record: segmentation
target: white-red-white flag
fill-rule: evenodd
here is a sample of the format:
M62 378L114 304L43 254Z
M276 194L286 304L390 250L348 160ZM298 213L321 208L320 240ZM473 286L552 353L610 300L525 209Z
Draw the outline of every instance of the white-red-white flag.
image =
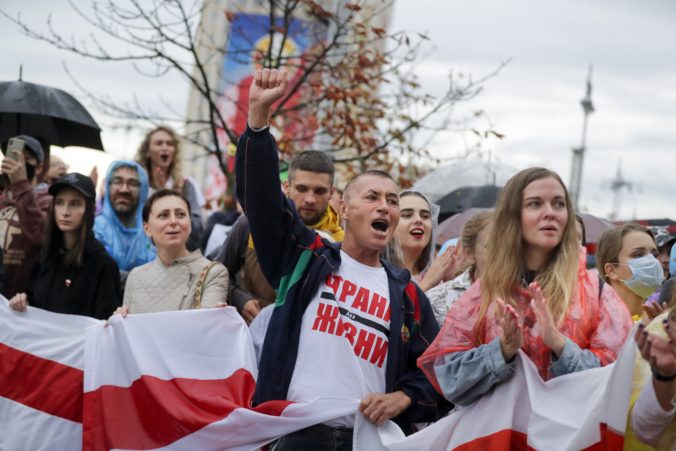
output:
M266 402L252 409L251 401L255 388L256 367L253 347L246 325L233 308L215 309L113 317L107 327L101 321L79 316L57 314L29 307L27 312L13 312L4 298L0 302L0 450L55 450L160 449L183 450L253 450L279 437L311 425L357 412L358 399L317 399L308 403L293 403L285 400Z
M232 308L162 313L113 318L108 326L90 318L56 314L29 307L27 313L12 312L4 299L0 300L0 450L43 450L168 449L174 450L255 449L276 438L302 428L356 412L358 399L319 399L305 404L274 400L251 409L250 402L255 386L255 364L251 340L245 324ZM541 381L531 361L524 355L518 356L516 375L470 406L459 410L408 438L391 422L377 429L356 413L355 450L412 450L431 449L490 450L531 449L564 450L608 450L621 448L626 419L636 345L629 341L613 365Z
M85 450L132 449L210 450L219 449L251 450L296 430L356 412L358 400L336 399L320 399L302 404L282 400L267 402L252 408L251 401L255 388L256 366L254 350L246 324L232 307L217 309L169 312L112 318L108 327L99 326L87 329L85 344L84 406L83 417Z
M0 450L76 450L81 448L82 438L82 402L84 355L84 332L87 327L98 324L98 320L80 316L57 314L31 307L25 312L19 313L11 310L6 299L0 296Z
M630 337L615 363L607 366L561 376L545 382L541 379L532 361L521 350L517 358L515 374L510 380L499 385L470 406L461 408L419 432L407 437L399 430L391 425L379 428L379 439L375 441L372 435L363 435L362 442L369 441L369 449L395 451L428 449L433 450L491 451L528 450L573 450L614 451L622 448L631 388L636 346Z

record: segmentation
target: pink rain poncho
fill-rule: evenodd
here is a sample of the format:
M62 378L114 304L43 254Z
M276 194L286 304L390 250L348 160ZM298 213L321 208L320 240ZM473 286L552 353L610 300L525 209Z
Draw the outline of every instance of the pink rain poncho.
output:
M627 308L611 287L605 284L600 294L599 279L597 273L588 271L585 267L583 253L578 271L578 280L576 294L571 301L566 316L560 326L559 330L584 350L590 351L597 356L602 366L614 362L632 327L631 317ZM446 317L444 325L434 341L418 360L418 365L439 392L442 393L433 366L439 357L452 353L469 350L489 342L500 335L501 330L496 316L496 303L491 303L480 325L476 325L481 303L481 291L480 282L476 282L453 304ZM528 291L522 287L515 287L516 310L523 324L524 341L521 348L534 362L543 380L547 380L553 377L549 370L551 363L551 352L540 337L534 313L530 305L531 297Z

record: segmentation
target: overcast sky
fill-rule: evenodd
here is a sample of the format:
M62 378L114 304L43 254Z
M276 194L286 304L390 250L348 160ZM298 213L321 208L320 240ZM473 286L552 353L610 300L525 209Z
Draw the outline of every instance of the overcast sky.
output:
M567 183L570 177L571 147L580 145L582 129L582 109L579 102L584 95L588 66L593 63L593 101L597 111L590 116L581 197L581 209L603 216L610 213L613 193L608 188L621 160L623 176L634 184L633 192L624 192L620 218L676 217L676 2L670 0L635 1L631 0L555 0L544 2L532 0L491 1L471 0L397 0L391 29L426 32L432 41L427 58L418 69L424 88L433 93L442 93L450 69L480 77L493 71L501 62L512 59L497 76L487 81L483 92L468 107L486 110L496 130L506 135L502 141L492 140L486 143L495 159L519 169L541 164L557 171ZM20 63L24 65L24 80L55 86L82 97L61 66L66 63L82 84L95 92L128 99L135 93L143 102L158 103L158 94L184 112L188 90L176 76L158 80L143 79L125 64L101 64L79 59L21 35L13 24L0 17L0 39L3 49L0 80L16 80ZM63 0L2 3L2 8L11 13L21 11L24 19L37 28L45 28L46 15L52 10L55 28L85 37L88 29ZM103 139L108 151L115 157L132 155L140 137L110 128L114 121L92 112L104 130ZM461 153L463 144L453 135L440 135L432 146L436 155L451 156Z
M592 99L596 110L589 118L581 197L582 208L599 215L608 215L612 205L612 193L608 188L621 160L623 176L635 185L632 193L624 192L620 218L670 217L676 219L676 27L676 2L665 0L642 2L623 0L594 1L564 0L541 2L530 0L490 1L412 0L398 2L392 28L427 31L436 48L419 71L424 85L441 89L450 68L472 73L476 77L488 74L503 61L511 58L511 62L494 78L488 81L482 94L473 102L473 106L483 108L490 116L496 129L506 135L504 140L489 143L499 161L521 169L531 165L543 165L557 171L567 183L570 179L571 147L580 146L583 116L579 101L583 98L589 63L594 65ZM454 153L452 137L440 138L434 143L439 152Z

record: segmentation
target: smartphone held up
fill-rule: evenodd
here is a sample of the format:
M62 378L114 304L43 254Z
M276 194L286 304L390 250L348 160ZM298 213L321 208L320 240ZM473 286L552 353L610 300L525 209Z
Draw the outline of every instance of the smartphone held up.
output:
M20 155L22 154L25 147L25 140L17 137L9 139L6 152L5 153L5 157L16 161L20 161ZM6 174L2 174L0 177L0 189L3 190L10 184L9 180Z

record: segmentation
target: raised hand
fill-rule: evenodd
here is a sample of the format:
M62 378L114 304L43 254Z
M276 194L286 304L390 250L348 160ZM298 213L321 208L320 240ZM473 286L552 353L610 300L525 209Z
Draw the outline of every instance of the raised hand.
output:
M646 340L650 342L650 347L649 352L650 360L649 360L651 367L656 369L659 375L666 377L670 377L676 374L676 356L672 350L668 341L662 338L649 334Z
M672 309L669 314L667 319L663 321L665 331L668 337L671 348L673 353L676 354L676 309Z
M158 166L154 168L153 175L153 181L157 189L161 189L166 187L166 184L168 180L168 178L161 167Z
M286 92L288 78L286 69L277 70L275 69L260 69L255 72L253 81L250 88L249 97L249 110L248 121L250 126L254 128L261 128L268 124L269 120L271 107L275 102L283 97Z
M648 341L649 335L645 328L645 324L641 320L639 323L634 336L635 341L640 354L646 361L650 361L650 354L651 342L649 339Z
M668 307L666 303L659 304L658 302L651 302L645 303L642 307L645 313L651 320L658 316L662 313L667 310Z
M27 179L26 167L23 152L19 151L15 155L16 160L12 158L6 157L3 160L1 164L1 170L8 178L11 185Z
M441 255L436 258L427 270L419 285L423 291L427 291L442 282L452 279L461 267L464 258L459 246L454 248L449 248Z
M90 177L95 187L96 185L97 187L98 179L98 171L97 166L93 166L90 172L89 178Z
M501 351L506 362L510 362L514 357L523 343L523 335L522 326L519 321L519 317L515 309L510 305L506 305L504 301L498 298L496 301L498 307L497 314L500 321L501 332L500 339Z
M465 262L465 258L464 249L461 241L453 250L450 261L446 266L446 272L442 280L450 280L455 277L462 268Z
M539 329L540 334L545 344L557 357L561 355L565 344L565 337L558 329L547 307L547 302L538 283L533 281L528 287L532 297L531 306L534 312Z
M651 350L653 341L652 336L646 329L646 324L650 322L644 317L638 324L638 326L634 336L638 349L641 355L646 361L650 362L651 358ZM676 317L675 310L672 310L667 318L663 320L664 329L667 336L667 344L674 355L676 355Z

